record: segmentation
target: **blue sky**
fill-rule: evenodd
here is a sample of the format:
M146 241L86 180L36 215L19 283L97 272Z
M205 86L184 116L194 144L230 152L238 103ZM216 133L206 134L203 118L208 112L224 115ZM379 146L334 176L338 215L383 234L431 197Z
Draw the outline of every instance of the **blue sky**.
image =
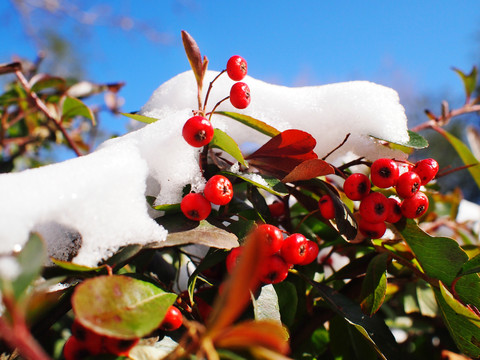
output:
M209 69L222 70L231 55L238 54L246 58L249 65L249 74L266 81L289 86L313 85L352 80L370 80L395 88L404 103L409 103L411 97L426 94L450 93L461 96L462 85L452 70L452 65L468 72L480 58L480 0L455 1L426 0L422 1L352 1L246 1L154 0L128 1L84 0L85 10L104 2L113 7L112 15L129 14L136 21L151 25L166 37L164 42L153 42L147 39L141 31L125 31L106 25L89 27L87 36L79 37L75 22L63 19L54 27L67 36L75 34L76 46L84 59L88 79L99 83L125 81L121 94L125 99L124 112L138 110L148 99L153 90L165 81L189 67L181 42L180 31L185 29L195 38L202 52L210 61ZM0 5L0 62L9 62L14 54L33 59L37 50L32 41L28 40L10 2L3 0ZM121 133L124 129L125 119L107 118L106 125ZM108 17L106 10L99 18L100 22Z

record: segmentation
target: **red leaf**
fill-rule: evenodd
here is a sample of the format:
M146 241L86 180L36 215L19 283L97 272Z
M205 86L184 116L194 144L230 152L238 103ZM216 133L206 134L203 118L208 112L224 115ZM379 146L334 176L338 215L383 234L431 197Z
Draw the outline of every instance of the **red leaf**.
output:
M323 160L319 159L310 159L304 161L297 166L286 176L282 180L284 183L297 181L302 180L308 180L316 177L335 173L334 168L329 164Z
M316 140L308 133L300 130L293 129L284 131L270 140L259 149L252 154L245 158L249 160L249 165L253 166L266 173L281 178L288 174L296 167L306 160L317 159L317 155L313 150L316 145Z

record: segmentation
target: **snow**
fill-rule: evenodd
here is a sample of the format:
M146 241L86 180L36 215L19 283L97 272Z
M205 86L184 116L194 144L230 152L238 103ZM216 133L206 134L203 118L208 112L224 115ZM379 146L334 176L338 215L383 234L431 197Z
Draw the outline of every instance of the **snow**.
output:
M50 255L83 265L94 266L111 255L121 247L130 244L161 244L167 238L167 231L153 220L160 215L150 208L145 199L146 195L156 197L156 204L180 203L183 186L190 184L195 191L202 191L205 182L200 173L198 162L200 150L189 146L181 137L181 128L197 105L196 86L191 71L178 75L158 88L140 112L160 120L126 135L107 141L91 154L59 163L17 173L0 175L0 254L7 254L24 245L32 231L37 231L45 238ZM408 141L406 117L394 90L368 82L352 82L315 87L289 88L270 84L248 77L244 81L251 87L252 99L250 107L241 112L266 122L280 130L296 128L308 131L317 139L316 153L321 157L342 142L347 132L352 134L347 143L328 160L341 162L343 158L355 155L368 156L371 160L381 156L405 157L399 153L388 150L371 139L369 135L393 141ZM212 120L214 125L224 130L240 144L244 143L261 145L270 138L230 119L215 115ZM223 75L213 88L209 109L220 99L226 96L233 82ZM224 102L218 110L235 111L228 103ZM216 72L207 72L206 84L215 76Z

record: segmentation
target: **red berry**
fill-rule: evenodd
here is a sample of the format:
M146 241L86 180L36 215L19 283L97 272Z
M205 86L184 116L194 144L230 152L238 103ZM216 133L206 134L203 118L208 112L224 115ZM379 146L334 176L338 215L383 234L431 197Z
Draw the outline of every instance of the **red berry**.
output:
M343 188L346 195L349 199L354 200L362 200L365 196L369 194L371 186L369 178L365 175L361 173L354 173L345 180Z
M320 199L318 203L320 214L321 214L323 218L327 219L327 220L335 218L335 209L332 198L328 195L323 195Z
M102 352L103 344L102 345L103 340L103 336L98 334L84 326L79 322L75 320L72 325L71 331L73 336L87 348L91 354L99 354Z
M424 159L417 162L413 168L412 171L416 172L420 177L422 182L422 185L425 185L435 177L439 169L439 165L438 165L437 161L431 158L427 158L429 159Z
M382 193L376 192L372 192L363 199L360 204L359 209L361 217L366 221L373 223L377 223L385 221L387 217L388 213L389 206L387 198Z
M305 258L303 262L299 263L299 265L307 265L313 262L317 257L319 252L319 248L316 242L309 240L307 240L306 249L306 254Z
M232 273L239 260L239 258L243 250L243 247L239 246L240 247L233 248L228 254L225 261L226 261L225 265L228 273Z
M242 109L246 108L249 104L251 100L250 91L248 85L242 82L236 82L232 87L230 91L230 101L233 106L238 109Z
M397 199L393 198L388 198L389 208L388 214L386 220L387 222L391 223L395 223L399 221L402 217L401 204Z
M384 234L386 230L386 226L385 222L379 222L373 223L369 222L362 218L361 218L359 222L359 230L363 235L372 239L377 239L381 238Z
M285 206L284 202L280 201L276 201L269 205L268 205L271 216L276 217L280 217L285 214Z
M211 313L213 309L211 305L201 298L195 295L194 296L194 301L196 305L198 313L204 322L207 320Z
M407 199L403 200L401 207L402 214L407 218L413 219L421 216L427 211L429 203L428 198L423 192L417 192L415 195Z
M243 79L246 75L247 73L247 63L243 57L236 55L234 55L228 60L226 68L228 76L233 80L235 81L239 81Z
M283 242L280 252L280 254L284 260L288 263L293 264L299 264L306 260L305 259L307 255L307 239L302 234L296 233L287 237Z
M180 206L182 211L186 217L192 220L196 221L200 221L206 219L209 215L211 211L211 205L209 201L201 194L197 193L188 193L182 200Z
M134 346L138 344L139 339L121 339L110 337L104 337L103 341L105 349L107 353L112 354L119 356L128 356L129 352Z
M81 342L74 336L70 336L67 340L64 346L63 350L63 354L66 360L82 360L90 356L95 355L94 353L90 352L86 345Z
M399 171L397 163L393 160L388 158L380 158L372 163L371 170L371 180L374 185L380 188L388 188L395 185L399 176Z
M184 125L182 130L182 134L184 138L188 144L194 147L202 147L208 144L212 139L214 134L214 130L211 122L207 119L201 116L193 116L192 118L188 119Z
M168 308L168 309L164 318L161 324L160 325L160 329L164 330L165 331L173 331L179 328L182 324L183 320L183 316L179 309L172 305Z
M268 284L275 284L280 282L284 280L288 275L289 266L281 256L277 255L272 255L267 257L262 264L260 274L260 279L263 283Z
M421 186L421 181L420 176L416 173L412 171L408 171L399 176L396 186L397 195L404 199L411 197L416 193L417 193Z
M266 255L270 255L274 254L279 251L282 247L283 241L284 243L283 235L279 228L273 225L269 224L263 224L259 225L255 231L257 235L257 239L264 241L265 247L264 247Z
M214 204L219 205L225 205L229 203L233 197L233 188L232 184L229 179L224 176L220 175L215 175L207 181L204 190L204 195L207 200Z

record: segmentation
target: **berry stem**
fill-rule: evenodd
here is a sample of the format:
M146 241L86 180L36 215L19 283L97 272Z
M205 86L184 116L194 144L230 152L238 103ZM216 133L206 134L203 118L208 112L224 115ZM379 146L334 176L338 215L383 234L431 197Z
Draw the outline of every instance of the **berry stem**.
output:
M352 134L348 133L340 144L323 157L322 160L326 160L326 158L327 158L333 153L344 145L350 136Z
M206 107L211 90L213 86L213 84L225 71L226 73L226 69L224 70L222 70L210 83L206 94L204 103L203 105L203 113L205 113L206 109ZM201 101L199 104L199 109L202 109L201 106Z
M211 122L211 118L213 115L218 106L223 102L229 99L231 97L229 96L228 96L224 98L217 103L210 113L207 114L209 114L209 118L208 118Z

